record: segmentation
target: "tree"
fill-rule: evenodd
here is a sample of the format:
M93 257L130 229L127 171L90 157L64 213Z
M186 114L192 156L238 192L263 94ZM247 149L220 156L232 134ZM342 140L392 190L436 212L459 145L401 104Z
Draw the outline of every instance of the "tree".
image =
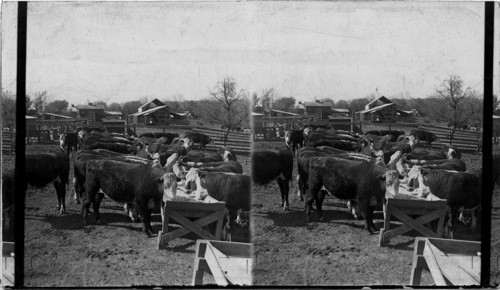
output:
M93 103L95 106L100 106L101 104L106 111L107 109L107 103L104 101L97 101Z
M458 75L452 75L443 82L440 87L435 89L435 93L428 97L428 101L431 105L430 110L435 117L446 120L450 123L453 128L457 128L463 125L466 125L474 115L477 108L472 103L467 101L467 99L476 98L477 93L468 86L464 91L463 86L464 86L463 81Z
M1 116L2 126L14 126L16 122L16 104L15 95L14 95L7 91L2 91L0 96L0 100Z
M38 113L43 113L47 104L48 100L48 95L47 91L42 91L44 92L38 92L34 93L34 98L32 102L35 109Z
M281 97L274 102L273 107L275 109L285 111L289 111L294 108L295 104L296 101L294 97Z
M46 105L45 112L53 113L56 114L60 114L64 113L67 109L69 104L68 101L64 100L56 100L51 102Z
M276 97L276 93L273 88L269 88L271 89L266 89L262 91L262 94L260 98L259 96L259 100L264 110L265 111L269 111L273 106L274 100Z
M349 105L347 101L345 100L338 100L335 104L335 108L348 109L349 107Z
M118 103L114 102L112 103L106 108L110 111L121 111L122 109L121 105Z
M213 107L207 112L211 119L215 120L223 126L226 130L224 137L224 147L226 144L228 135L230 130L242 125L248 119L249 109L249 105L248 97L243 90L238 91L236 87L236 83L231 77L225 77L222 81L218 82L214 89L209 91L210 95L216 102L219 106L219 110L213 110Z
M138 108L142 106L143 104L142 102L138 101L130 101L122 104L122 112L124 115L125 116L138 112Z
M367 105L370 101L369 99L365 98L360 98L356 99L353 99L349 104L349 111L352 111L357 112L365 109L365 105Z

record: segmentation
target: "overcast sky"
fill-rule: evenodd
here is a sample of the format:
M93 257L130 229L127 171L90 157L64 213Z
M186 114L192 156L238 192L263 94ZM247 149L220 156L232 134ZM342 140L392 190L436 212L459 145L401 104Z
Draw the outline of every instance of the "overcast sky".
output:
M450 74L460 75L467 85L482 93L484 46L484 3L422 2L418 3L374 2L337 3L327 2L152 2L37 3L29 2L28 18L27 87L28 94L47 90L52 100L65 99L72 104L80 104L89 101L124 102L144 97L166 99L181 94L186 99L200 99L208 96L208 90L225 76L233 77L239 87L251 93L273 87L280 96L291 96L304 101L318 98L349 99L363 97L378 90L379 95L391 96L407 92L413 97L426 97ZM2 11L3 22L2 85L3 90L15 91L15 19L18 3L4 3ZM495 77L500 72L496 58ZM497 28L500 21L497 4ZM496 83L495 94L499 91Z

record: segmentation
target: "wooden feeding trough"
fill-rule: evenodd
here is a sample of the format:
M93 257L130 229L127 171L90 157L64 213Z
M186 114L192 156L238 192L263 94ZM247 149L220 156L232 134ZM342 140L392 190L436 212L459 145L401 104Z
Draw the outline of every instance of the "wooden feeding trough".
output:
M220 240L222 236L223 219L225 215L225 202L209 203L205 203L194 200L185 199L185 201L166 201L161 213L162 219L162 229L158 234L157 248L162 249L166 248L167 244L171 241L192 232L204 239L215 240ZM182 227L169 232L169 223L170 219L174 220ZM215 233L211 233L202 227L207 226L212 223L216 223ZM188 218L194 218L194 221Z
M197 240L196 253L194 262L192 284L194 286L203 284L203 277L205 272L211 274L215 280L215 283L220 286L237 285L252 285L252 270L253 264L251 244L243 243L227 242L203 240Z
M431 274L436 286L461 286L480 285L481 256L480 258L481 244L480 242L417 237L415 243L413 262L410 283L413 287L420 285L422 270L427 269Z
M14 243L12 242L3 242L2 245L2 274L1 285L4 286L14 286L14 262L15 264L14 257Z
M446 200L439 200L405 199L388 198L384 204L384 228L380 229L379 240L379 245L380 247L387 244L392 238L403 234L412 230L415 230L425 237L441 238L443 236L444 220L448 213L447 202ZM392 229L391 230L390 225L392 215L404 224ZM434 221L437 220L437 227L435 231L431 230L430 222ZM410 215L414 216L415 218L410 217Z

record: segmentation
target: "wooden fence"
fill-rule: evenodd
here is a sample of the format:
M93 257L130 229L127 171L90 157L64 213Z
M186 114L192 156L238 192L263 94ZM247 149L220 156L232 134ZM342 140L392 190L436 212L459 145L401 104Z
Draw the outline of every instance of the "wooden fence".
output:
M15 152L15 133L10 131L2 131L2 153L7 153L11 154Z
M421 125L413 123L380 123L358 122L347 123L343 122L329 122L328 124L334 127L339 126L357 126L365 131L385 129L390 130L402 130L409 134L414 129L422 129L433 133L440 139L432 143L431 148L440 148L444 145L454 145L464 151L476 151L479 138L482 138L482 132L457 129L427 125ZM254 140L275 141L279 141L284 140L284 132L287 126L279 126L279 123L275 123L273 127L262 127L254 130ZM280 121L277 117L276 121Z
M251 140L251 136L249 133L235 132L230 132L227 139L226 147L232 149L235 153L239 154L248 155L251 153L252 144ZM192 132L202 133L209 136L213 139L215 144L210 144L206 146L207 151L215 151L220 147L224 147L224 137L225 131L221 130L204 128L193 128Z
M440 148L444 145L455 145L460 149L464 151L477 151L478 141L482 136L482 132L476 131L472 131L457 129L453 129L445 127L441 127L425 125L422 125L418 128L424 130L434 133L440 139L432 143L432 148Z

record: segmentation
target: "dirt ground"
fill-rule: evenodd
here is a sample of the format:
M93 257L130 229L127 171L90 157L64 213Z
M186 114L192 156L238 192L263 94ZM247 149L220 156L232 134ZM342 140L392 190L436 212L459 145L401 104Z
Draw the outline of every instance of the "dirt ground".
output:
M330 197L326 198L323 206L325 222L318 222L314 211L312 215L313 221L306 225L303 202L296 197L297 183L294 179L290 191L290 211L284 213L279 206L280 200L279 187L275 182L265 186L253 186L253 238L255 259L254 276L255 285L409 285L412 263L415 232L392 239L388 246L379 248L379 234L370 235L364 228L364 221L354 219L347 210L345 201ZM454 234L456 239L480 241L480 224L475 231L460 224L455 224ZM462 158L467 164L468 169L480 168L482 155L464 154ZM254 146L256 150L268 148L280 148L284 142L256 142ZM430 274L424 271L422 278L422 285L431 285L432 281ZM383 226L382 213L377 213L374 222L379 229ZM294 163L294 178L298 172Z
M102 286L163 285L190 285L197 237L192 234L172 241L167 250L157 250L157 234L148 239L141 231L141 223L132 223L123 211L123 207L108 198L101 205L102 225L95 225L93 213L89 214L89 225L83 226L80 205L75 204L72 198L72 191L68 191L66 196L67 214L61 215L56 211L57 199L53 185L48 185L42 190L29 187L26 196L25 229L25 287ZM233 222L233 242L250 242L250 228L243 229ZM28 145L26 153L47 152L58 152L58 145ZM161 230L161 218L159 213L152 216L152 225L155 232ZM238 156L238 159L242 164L247 175L249 171L248 157ZM4 161L4 167L13 166L13 156L8 156ZM211 275L205 275L205 282L213 282ZM71 163L70 181L73 176Z

